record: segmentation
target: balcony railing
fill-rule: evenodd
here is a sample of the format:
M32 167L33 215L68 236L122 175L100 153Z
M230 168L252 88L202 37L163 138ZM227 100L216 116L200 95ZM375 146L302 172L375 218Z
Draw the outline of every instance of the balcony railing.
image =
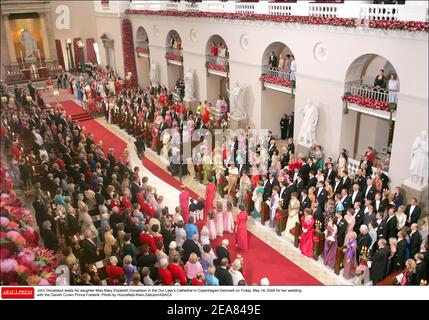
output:
M225 2L219 1L204 1L194 4L183 1L179 2L161 1L140 1L134 0L130 5L130 9L145 10L160 10L202 12L219 12L249 14L265 14L289 16L309 16L333 18L369 19L372 20L390 20L427 22L428 16L428 3L421 1L408 1L404 4L387 5L381 4L368 4L351 1L346 1L343 3L313 3L306 1L298 1L295 3L271 3L266 1L250 3L229 1Z
M166 59L172 61L183 62L183 54L182 49L179 49L170 47L166 47Z
M206 65L208 69L216 71L228 73L229 71L229 63L228 59L229 58L210 55L206 55Z
M383 102L389 102L389 93L387 90L375 88L375 87L358 84L350 84L349 86L349 90L348 90L352 95L359 96L365 98L372 99Z
M137 41L136 44L136 52L141 55L148 55L149 53L149 43L144 41Z
M261 72L263 76L266 75L275 78L283 80L291 81L291 73L287 71L276 68L271 67L267 65L266 66L262 66L261 71Z

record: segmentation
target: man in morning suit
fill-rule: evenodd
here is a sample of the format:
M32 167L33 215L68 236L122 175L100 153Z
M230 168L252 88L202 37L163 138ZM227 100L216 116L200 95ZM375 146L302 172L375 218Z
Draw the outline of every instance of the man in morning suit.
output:
M416 198L412 198L410 203L406 208L405 213L407 217L407 221L406 225L409 226L414 223L418 223L421 213L421 209L418 205L417 200Z
M374 285L376 284L385 278L387 268L387 264L390 251L388 247L386 247L387 241L384 239L379 239L377 245L378 243L378 250L372 255L370 259L371 263L370 272L370 277Z

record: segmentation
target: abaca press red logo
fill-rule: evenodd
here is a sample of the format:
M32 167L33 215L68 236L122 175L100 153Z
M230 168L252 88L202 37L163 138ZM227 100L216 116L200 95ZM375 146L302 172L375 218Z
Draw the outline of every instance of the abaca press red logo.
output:
M4 299L34 299L34 288L30 287L2 287L1 290L1 298Z

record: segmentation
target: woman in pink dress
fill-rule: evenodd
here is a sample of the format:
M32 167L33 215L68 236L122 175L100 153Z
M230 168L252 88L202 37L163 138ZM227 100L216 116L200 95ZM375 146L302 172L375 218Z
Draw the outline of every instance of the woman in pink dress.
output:
M213 210L209 211L207 220L206 225L207 228L209 232L209 237L211 241L215 240L217 236L215 221L215 214Z
M223 214L223 223L224 231L230 233L234 233L234 221L232 211L233 213L233 206L231 202L229 201L228 201L226 206L226 210Z
M239 205L240 212L237 216L236 233L236 244L239 250L247 251L248 247L247 226L248 214L245 210L245 209L244 205Z
M314 254L314 244L313 240L314 236L314 220L311 214L311 209L306 209L305 208L303 217L301 218L302 232L300 238L300 249L302 254L310 258L313 258Z
M223 219L223 210L222 203L218 201L216 204L216 208L215 223L217 235L223 237L224 228Z
M184 221L187 222L188 222L189 216L189 201L190 197L189 193L184 185L182 185L181 188L182 191L179 196L179 201L181 210L181 214Z
M204 215L207 215L209 211L213 210L214 208L214 204L213 204L216 193L216 185L212 182L210 182L206 187L205 196Z
M158 136L158 130L157 125L155 122L152 126L151 132L152 136L151 147L152 150L157 151L159 137Z

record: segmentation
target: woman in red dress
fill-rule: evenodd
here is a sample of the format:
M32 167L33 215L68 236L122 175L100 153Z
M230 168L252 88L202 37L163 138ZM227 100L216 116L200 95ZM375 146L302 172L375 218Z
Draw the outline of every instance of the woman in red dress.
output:
M248 214L245 210L244 204L239 206L240 212L236 218L236 227L235 231L236 235L236 244L239 250L247 251L248 247L247 226Z
M306 209L304 210L304 214L301 219L301 224L302 232L300 238L300 249L302 254L310 258L313 258L314 252L313 253L314 247L313 239L314 237L314 220L311 213L311 209Z

